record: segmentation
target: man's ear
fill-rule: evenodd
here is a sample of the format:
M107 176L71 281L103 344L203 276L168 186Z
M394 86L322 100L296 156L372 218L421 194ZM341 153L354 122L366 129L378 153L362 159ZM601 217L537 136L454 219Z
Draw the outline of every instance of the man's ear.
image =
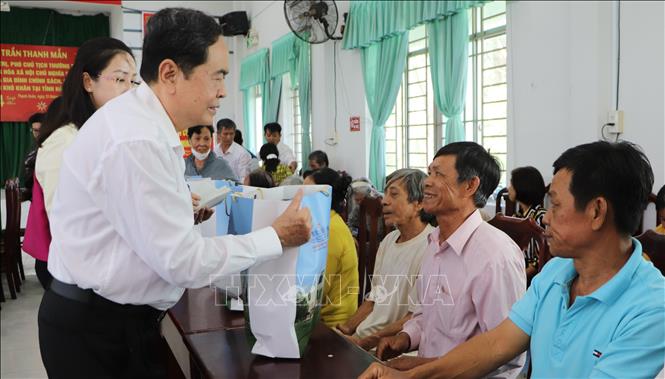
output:
M592 230L597 231L601 229L606 222L609 215L609 205L607 201L604 197L598 197L593 199L588 203L587 208L587 214L590 218Z
M175 93L175 85L177 81L180 70L177 64L173 60L169 59L164 59L160 64L158 70L158 81L168 89L168 93L173 94Z
M466 190L468 195L473 198L474 194L478 191L480 184L480 178L476 176L473 177L467 181Z

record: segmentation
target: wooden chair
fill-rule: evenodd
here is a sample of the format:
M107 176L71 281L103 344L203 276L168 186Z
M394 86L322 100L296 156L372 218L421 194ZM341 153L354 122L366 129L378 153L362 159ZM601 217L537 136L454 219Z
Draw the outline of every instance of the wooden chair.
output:
M656 268L660 270L663 275L665 275L665 235L658 234L654 231L649 229L636 238L642 243L643 251L649 258Z
M381 227L383 223L382 210L382 198L376 198L366 197L361 203L359 211L358 252L358 259L359 281L360 288L359 295L359 305L363 300L365 295L371 288L370 276L373 274L376 255L379 245L383 237Z
M644 225L644 213L643 213L637 230L636 231L633 235L637 237L643 233L645 228ZM647 207L649 203L653 203L655 206L656 200L656 195L652 193L649 196L647 205ZM659 223L657 211L656 209L656 217L655 222L652 227L647 226L646 230L657 227Z
M502 188L497 194L495 212L497 214L501 213L507 216L511 216L515 214L516 207L516 203L510 200L508 194L508 188ZM502 206L502 202L505 203L505 211Z
M542 268L551 258L544 234L544 229L539 226L531 219L525 219L507 216L498 213L489 223L507 234L518 246L522 250L526 250L533 239L538 249L538 273ZM530 280L532 278L526 278Z
M2 270L6 275L11 298L16 299L16 293L20 291L21 282L18 262L17 259L21 259L20 240L20 213L21 209L19 184L17 178L7 180L5 184L6 202L6 212L7 220L6 227L3 234L4 239L4 243L1 262L2 266Z

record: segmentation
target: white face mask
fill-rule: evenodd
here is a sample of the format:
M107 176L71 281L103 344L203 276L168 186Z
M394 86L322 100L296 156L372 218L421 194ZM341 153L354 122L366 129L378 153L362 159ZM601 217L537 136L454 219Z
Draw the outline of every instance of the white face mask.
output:
M200 153L194 149L192 149L192 153L196 159L202 161L206 159L209 155L211 151L210 149L205 153Z

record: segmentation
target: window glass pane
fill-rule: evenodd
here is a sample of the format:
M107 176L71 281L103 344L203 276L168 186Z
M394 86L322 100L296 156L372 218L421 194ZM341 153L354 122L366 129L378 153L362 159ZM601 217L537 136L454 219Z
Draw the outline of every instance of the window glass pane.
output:
M483 105L483 119L489 119L506 118L506 110L507 108L505 100L504 102L492 103Z
M425 154L410 154L409 157L409 167L414 168L426 168L428 165L427 155Z
M501 13L505 13L506 11L506 6L505 1L493 1L489 3L488 3L482 7L483 14L483 18L488 18L496 15Z
M413 97L426 95L427 93L427 84L423 82L415 84L413 84L408 86L409 94L409 95Z
M392 127L387 127L385 128L386 138L388 140L395 140L396 138L396 128Z
M490 85L500 83L506 83L506 67L500 67L498 68L491 69L483 71L483 85Z
M411 125L422 125L426 124L427 116L427 112L423 111L418 111L420 112L409 112L408 120L408 124Z
M498 36L485 38L483 41L483 51L489 51L498 49L502 48L506 48L506 34L502 34Z
M468 141L474 141L473 130L474 127L474 123L472 122L467 122L464 124L465 132L465 139Z
M417 26L409 31L409 42L410 42L422 39L426 37L426 26L427 25L424 24Z
M408 144L409 148L409 153L421 153L426 154L427 152L427 141L424 139L411 139Z
M505 135L501 137L485 137L483 140L483 146L488 149L491 153L495 153L499 154L502 153L506 154L506 148L507 144Z
M417 69L411 70L408 73L408 80L410 84L413 83L422 82L426 80L427 76L427 69L425 67Z
M498 50L493 52L485 53L482 55L483 63L483 68L487 68L499 66L506 64L506 50Z
M408 59L408 67L409 69L413 69L423 67L427 65L427 59L426 54L416 54L418 55L410 56Z
M482 124L483 135L486 137L497 136L505 136L507 133L507 122L505 118L500 120L492 120L484 121Z
M409 132L409 138L412 139L423 138L427 138L427 126L423 125L421 126L410 126L408 130Z
M410 111L420 111L425 110L427 109L426 102L426 96L422 96L418 97L410 97L408 101L409 112Z
M506 13L487 19L483 19L483 30L486 31L491 30L498 27L504 26L506 23Z
M427 43L426 39L423 39L416 41L409 44L408 52L413 52L420 51L426 48L426 43Z
M396 152L396 145L395 140L386 140L385 146L386 152Z
M483 101L488 102L506 100L507 96L507 87L506 84L496 85L483 88Z

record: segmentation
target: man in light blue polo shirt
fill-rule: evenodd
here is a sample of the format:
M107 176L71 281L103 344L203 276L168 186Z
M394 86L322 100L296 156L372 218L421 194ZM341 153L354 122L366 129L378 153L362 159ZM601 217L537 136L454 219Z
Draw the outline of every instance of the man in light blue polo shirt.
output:
M619 143L595 142L568 149L554 163L554 176L550 189L551 206L543 220L551 252L555 256L534 279L526 295L514 305L508 318L494 329L471 339L437 360L406 372L400 372L375 363L362 374L360 378L482 377L530 347L533 369L531 377L583 378L590 377L653 378L662 370L665 359L665 278L651 263L644 260L640 243L630 235L636 230L653 186L653 173L648 160L634 145L626 142Z

